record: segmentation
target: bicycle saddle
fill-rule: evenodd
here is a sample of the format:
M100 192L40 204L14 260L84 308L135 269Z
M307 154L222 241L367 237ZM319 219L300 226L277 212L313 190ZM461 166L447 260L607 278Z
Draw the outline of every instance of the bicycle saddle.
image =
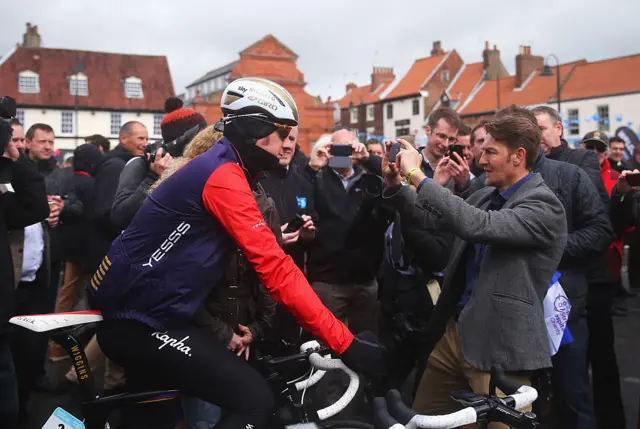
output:
M32 315L25 315L12 317L9 321L10 323L30 330L36 332L46 332L73 327L89 323L102 321L103 319L100 311L87 310L85 311Z

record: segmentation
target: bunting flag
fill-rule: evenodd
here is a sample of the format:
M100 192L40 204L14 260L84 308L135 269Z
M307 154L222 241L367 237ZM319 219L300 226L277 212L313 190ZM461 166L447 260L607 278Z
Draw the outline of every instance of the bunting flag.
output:
M616 117L616 121L618 122L622 122L623 118L623 116L621 115L617 115Z
M544 316L547 329L551 356L555 355L561 346L572 342L573 338L567 326L569 315L571 308L571 304L559 282L560 273L555 272L549 286L547 294L543 302L544 310Z

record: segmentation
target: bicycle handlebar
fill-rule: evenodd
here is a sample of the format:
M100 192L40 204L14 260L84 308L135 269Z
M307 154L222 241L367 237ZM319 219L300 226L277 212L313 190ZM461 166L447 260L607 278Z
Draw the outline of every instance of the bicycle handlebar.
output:
M428 429L448 429L475 423L477 422L479 416L483 416L492 409L485 401L480 402L476 405L471 405L459 411L447 415L433 416L421 415L407 407L402 400L400 394L397 390L390 390L387 394L386 402L382 397L382 404L389 409L390 413L389 417L393 416L406 429L415 429L419 428ZM520 386L514 394L501 399L496 398L496 401L502 401L496 407L504 407L506 413L510 412L509 408L521 409L533 403L537 398L537 390L529 386ZM384 417L379 420L380 426L376 425L377 428L390 427L383 412L377 410L376 415ZM525 413L527 422L533 418Z

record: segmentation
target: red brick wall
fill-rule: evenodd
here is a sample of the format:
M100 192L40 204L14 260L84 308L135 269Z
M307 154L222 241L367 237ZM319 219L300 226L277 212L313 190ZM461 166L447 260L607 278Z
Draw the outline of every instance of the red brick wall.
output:
M332 132L334 122L332 106L321 102L304 91L304 76L298 69L296 63L297 57L272 38L266 38L241 54L240 62L232 73L232 79L249 76L258 76L273 80L287 89L293 97L298 107L300 120L299 129L299 143L304 152L309 155L312 142L316 140L323 134ZM209 124L213 124L222 117L219 100L201 101L193 103L193 108L204 116Z

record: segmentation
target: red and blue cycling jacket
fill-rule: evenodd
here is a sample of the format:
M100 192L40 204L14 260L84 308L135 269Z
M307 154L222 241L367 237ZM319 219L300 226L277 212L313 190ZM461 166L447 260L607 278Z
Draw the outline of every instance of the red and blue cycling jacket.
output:
M237 151L227 139L223 139L205 153L193 159L167 179L148 197L129 226L114 242L88 286L91 305L101 310L105 319L133 319L159 330L183 326L222 278L231 255L238 245L253 266L272 297L286 307L301 325L339 353L343 353L353 340L353 335L321 302L291 258L284 253L277 243L274 235L262 218Z

